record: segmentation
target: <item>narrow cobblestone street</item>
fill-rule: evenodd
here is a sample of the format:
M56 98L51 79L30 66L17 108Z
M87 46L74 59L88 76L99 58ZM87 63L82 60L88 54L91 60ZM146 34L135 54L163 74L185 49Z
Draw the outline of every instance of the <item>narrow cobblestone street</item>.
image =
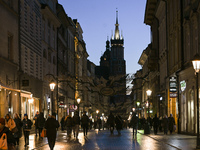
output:
M56 145L55 144L54 150L67 150L65 149L72 150L191 150L195 149L196 145L196 136L181 135L179 134L165 135L162 133L157 134L159 135L143 135L143 130L140 130L138 134L137 135L137 139L134 139L132 135L132 130L128 129L126 130L122 130L122 134L118 137L116 130L114 135L110 135L109 131L107 130L102 131L98 132L98 130L93 130L89 131L87 138L84 138L83 135L82 130L80 133L77 141L73 138L69 141L68 139L67 141L67 136L66 132L59 131L58 134ZM25 148L24 147L24 143L23 138L21 138L20 145L17 149L20 150L24 149L29 150L48 150L49 148L48 144L47 143L47 138L42 139L44 140L39 140L39 138L36 139L34 134L30 134L30 143L29 147Z

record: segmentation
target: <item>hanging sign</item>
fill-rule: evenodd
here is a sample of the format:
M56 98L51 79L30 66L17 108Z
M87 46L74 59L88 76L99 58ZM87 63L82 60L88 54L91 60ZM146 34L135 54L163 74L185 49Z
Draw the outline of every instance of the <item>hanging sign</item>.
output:
M177 92L176 94L177 90L177 82L176 77L173 76L169 78L169 88L170 94L170 98L174 98L177 97Z

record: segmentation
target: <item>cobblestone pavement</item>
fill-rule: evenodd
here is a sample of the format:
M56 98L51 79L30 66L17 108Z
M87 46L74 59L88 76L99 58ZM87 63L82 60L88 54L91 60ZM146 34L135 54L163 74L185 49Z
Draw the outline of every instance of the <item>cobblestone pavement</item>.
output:
M82 131L79 134L78 140L76 140L72 138L71 140L67 140L67 136L66 132L58 131L58 135L56 143L54 150L110 150L183 150L191 150L195 149L196 145L196 136L190 136L177 134L169 135L165 135L161 133L157 135L149 134L151 135L143 135L143 131L141 129L137 135L137 139L134 139L132 135L132 130L128 129L126 130L122 130L122 134L118 137L116 130L114 134L115 135L110 135L109 131L107 130L102 131L94 130L89 131L88 134L87 138L84 138ZM47 143L47 138L40 140L36 138L34 134L31 134L30 137L29 147L25 148L24 147L24 140L22 137L20 140L20 146L17 147L18 150L48 150L49 148L48 144Z

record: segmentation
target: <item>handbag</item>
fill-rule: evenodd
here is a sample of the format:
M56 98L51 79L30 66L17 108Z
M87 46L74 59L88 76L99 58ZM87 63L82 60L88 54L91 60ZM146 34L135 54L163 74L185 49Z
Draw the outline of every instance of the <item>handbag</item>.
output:
M41 137L47 137L46 133L46 129L43 129L41 133Z
M0 139L0 149L4 149L2 150L7 149L8 149L7 141L7 137L6 133L3 133Z
M12 133L16 133L18 130L16 126L11 130Z

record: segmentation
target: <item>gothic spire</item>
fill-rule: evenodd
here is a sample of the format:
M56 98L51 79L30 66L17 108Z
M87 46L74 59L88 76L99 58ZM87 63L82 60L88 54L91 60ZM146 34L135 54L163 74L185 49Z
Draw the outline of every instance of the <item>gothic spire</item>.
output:
M119 27L118 20L118 9L116 12L116 18L115 31L114 39L118 39L116 40L120 39L119 29L118 25Z

